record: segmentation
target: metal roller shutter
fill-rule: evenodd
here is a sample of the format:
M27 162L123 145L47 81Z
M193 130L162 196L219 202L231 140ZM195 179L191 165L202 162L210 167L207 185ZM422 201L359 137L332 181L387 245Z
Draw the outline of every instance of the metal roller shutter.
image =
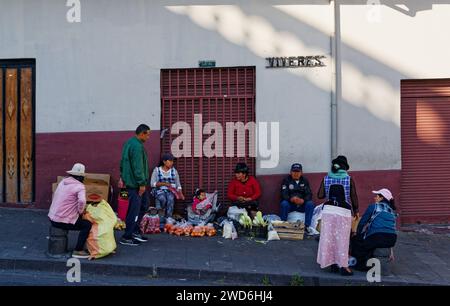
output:
M176 212L183 213L187 203L192 201L192 194L196 187L201 187L209 191L218 190L220 203L227 203L226 194L228 183L232 177L235 164L239 162L246 162L249 166L253 175L255 171L255 158L249 155L248 132L245 147L245 157L237 157L237 148L238 138L234 136L234 157L225 157L226 136L225 129L227 122L241 122L245 124L249 122L255 122L255 67L238 67L236 68L209 68L187 69L165 69L161 71L161 106L162 112L161 129L169 129L162 140L161 153L170 151L172 142L179 135L170 135L170 129L174 123L181 121L187 122L191 128L191 157L182 157L177 159L175 166L179 173L187 201L177 203ZM194 138L194 114L202 114L202 127L209 122L218 122L223 127L223 135L224 157L195 157L194 152L195 147L203 146L199 139ZM204 142L210 135L203 135Z
M438 223L450 221L450 200L448 196L450 189L450 79L443 80L412 80L402 81L401 88L401 130L402 152L401 207L401 218L403 223Z

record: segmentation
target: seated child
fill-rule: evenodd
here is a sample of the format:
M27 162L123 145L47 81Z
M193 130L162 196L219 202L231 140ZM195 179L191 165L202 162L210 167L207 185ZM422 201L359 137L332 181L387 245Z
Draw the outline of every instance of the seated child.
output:
M203 215L210 209L212 209L212 205L208 199L206 197L206 193L203 189L197 188L194 194L194 198L192 208L193 212L199 215Z

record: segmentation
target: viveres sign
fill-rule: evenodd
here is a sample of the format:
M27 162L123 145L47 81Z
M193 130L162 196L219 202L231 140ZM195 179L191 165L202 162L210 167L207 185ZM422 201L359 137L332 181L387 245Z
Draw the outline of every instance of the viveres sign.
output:
M268 64L265 68L298 68L307 67L311 68L312 67L325 67L326 65L323 60L327 56L319 55L317 56L308 56L286 57L275 57L265 58Z

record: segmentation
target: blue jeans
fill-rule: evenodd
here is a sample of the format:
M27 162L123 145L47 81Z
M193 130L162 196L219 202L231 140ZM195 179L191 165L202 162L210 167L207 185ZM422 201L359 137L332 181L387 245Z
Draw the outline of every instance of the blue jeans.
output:
M305 226L308 227L311 225L311 222L315 206L313 202L310 200L311 201L307 201L302 205L298 205L288 202L290 201L285 200L281 202L280 217L283 221L287 221L288 214L291 212L295 211L303 213L305 213Z
M161 209L161 208L165 209L165 217L172 217L173 215L174 208L175 204L175 196L172 192L168 191L163 191L165 192L161 192L155 196L155 204L157 209Z
M147 191L141 196L139 196L139 189L133 189L127 188L128 194L129 205L126 220L126 228L124 233L123 238L127 239L131 239L133 234L139 234L140 230L139 225L149 206L149 192Z

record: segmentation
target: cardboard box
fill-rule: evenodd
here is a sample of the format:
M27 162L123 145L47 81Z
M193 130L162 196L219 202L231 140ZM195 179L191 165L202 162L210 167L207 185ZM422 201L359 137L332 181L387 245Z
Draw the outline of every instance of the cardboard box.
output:
M110 174L104 174L86 173L84 182L86 189L86 197L88 202L97 202L103 199L107 201L109 200L110 182ZM58 185L65 177L63 176L57 176L57 183L52 183L52 192L54 193Z

